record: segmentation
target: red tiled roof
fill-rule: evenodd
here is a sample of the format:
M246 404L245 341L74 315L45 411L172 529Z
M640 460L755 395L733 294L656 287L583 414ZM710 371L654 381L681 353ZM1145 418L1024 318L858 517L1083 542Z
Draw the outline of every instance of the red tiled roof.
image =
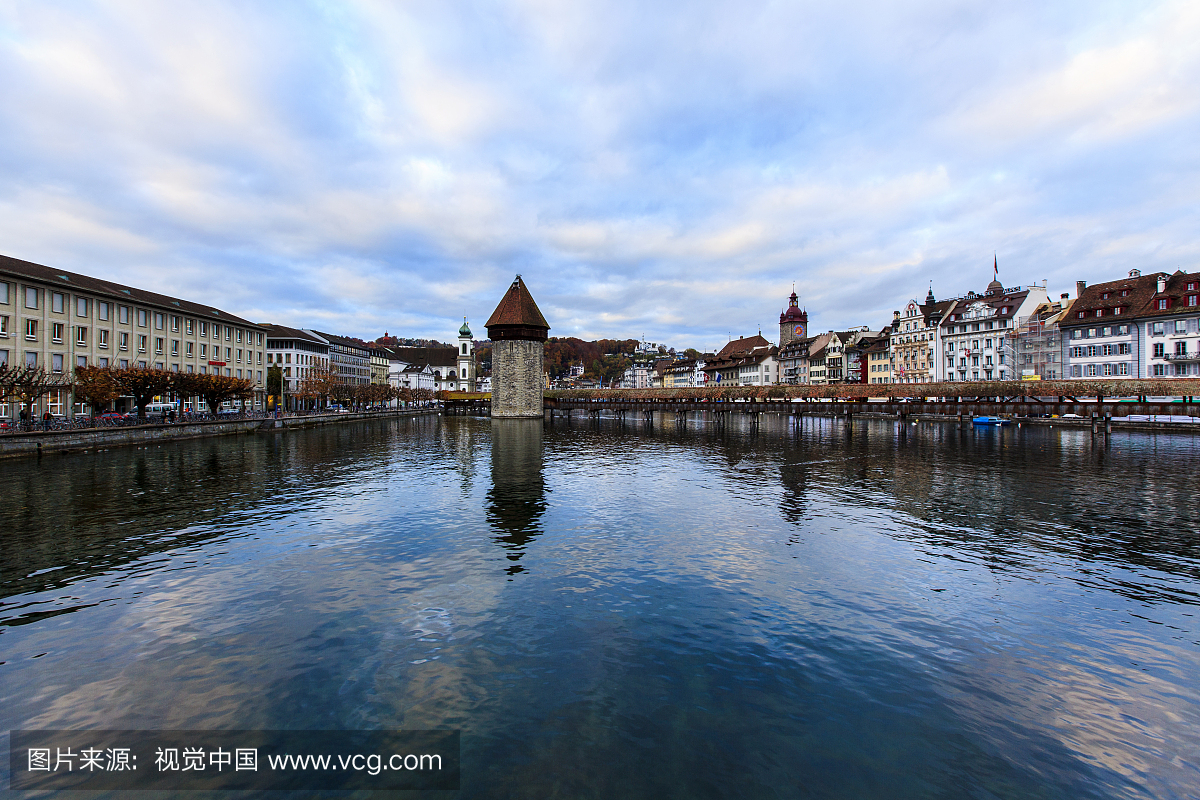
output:
M499 327L539 328L548 331L550 327L523 282L520 275L517 276L485 325L489 330L489 336L493 335L492 328Z

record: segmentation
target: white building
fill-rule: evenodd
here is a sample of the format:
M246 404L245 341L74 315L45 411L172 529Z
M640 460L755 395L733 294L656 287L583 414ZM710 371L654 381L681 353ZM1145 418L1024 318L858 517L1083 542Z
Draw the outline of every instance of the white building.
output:
M941 322L935 344L938 360L939 380L954 381L982 381L1015 379L1019 374L1014 368L1014 352L1011 339L1018 319L1032 314L1041 305L1049 302L1045 286L1004 288L998 280L993 280L982 295L973 292L962 298L956 298Z
M304 380L313 370L330 368L329 342L313 331L270 324L262 325L266 331L267 367L280 366L282 373L284 396L288 397L294 394Z

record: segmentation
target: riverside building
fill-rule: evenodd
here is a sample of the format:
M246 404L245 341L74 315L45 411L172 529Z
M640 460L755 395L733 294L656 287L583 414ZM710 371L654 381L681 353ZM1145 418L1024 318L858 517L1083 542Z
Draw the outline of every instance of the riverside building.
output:
M46 372L69 375L78 366L140 367L251 379L255 388L254 406L262 407L265 400L265 328L217 308L6 256L0 256L0 363L46 368ZM68 409L66 394L60 390L41 402L45 407L32 410L64 415L83 411L82 403ZM1 417L16 417L15 404L0 404Z

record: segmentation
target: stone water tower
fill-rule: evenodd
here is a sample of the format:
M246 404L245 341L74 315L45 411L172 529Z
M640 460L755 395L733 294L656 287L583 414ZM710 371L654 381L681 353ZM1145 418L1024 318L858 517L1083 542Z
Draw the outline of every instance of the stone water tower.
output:
M492 341L492 383L491 416L503 418L539 418L543 416L544 362L543 344L546 340L549 326L518 274L486 324L489 337Z

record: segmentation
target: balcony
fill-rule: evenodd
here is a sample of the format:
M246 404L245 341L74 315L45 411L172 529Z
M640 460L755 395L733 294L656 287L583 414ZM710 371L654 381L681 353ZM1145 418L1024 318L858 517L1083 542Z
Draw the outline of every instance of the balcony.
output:
M1183 353L1167 354L1160 357L1171 362L1195 362L1200 361L1200 350L1190 353Z

